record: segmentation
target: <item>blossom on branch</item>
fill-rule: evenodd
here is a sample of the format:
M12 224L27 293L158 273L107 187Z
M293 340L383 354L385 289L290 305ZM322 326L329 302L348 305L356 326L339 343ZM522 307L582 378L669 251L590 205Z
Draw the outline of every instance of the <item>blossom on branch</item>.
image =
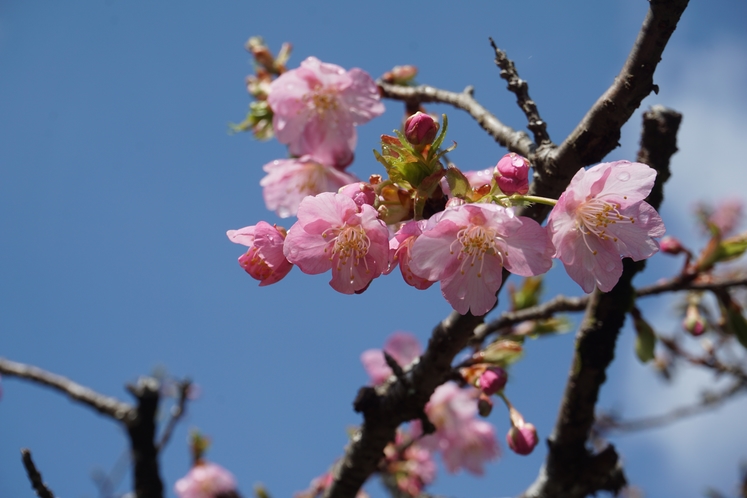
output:
M499 448L492 425L478 418L477 398L480 394L475 388L462 389L452 382L447 382L436 389L425 408L428 419L436 426L436 432L423 438L423 445L440 451L448 471L454 473L463 468L476 475L482 475L484 463L499 456Z
M332 270L331 286L340 293L349 294L365 290L373 279L381 275L389 267L388 252L388 229L378 218L378 213L372 206L365 204L359 207L350 197L341 194L323 193L313 197L306 197L301 203L298 210L298 220L290 229L284 245L284 254L290 262L295 264L306 274L317 274Z
M383 350L377 349L371 349L364 351L361 355L361 361L374 386L383 384L393 373L391 369L387 364L383 352L385 351L402 367L409 365L413 360L419 357L422 351L418 339L412 334L405 332L394 332L386 341Z
M309 155L298 158L275 160L262 167L267 174L259 183L263 188L263 195L267 208L283 218L296 215L300 203L303 198L310 195L316 195L323 192L335 192L344 186L358 181L357 177L333 167L326 166L316 161Z
M644 164L625 161L603 163L586 170L582 169L577 172L549 215L547 226L555 248L555 256L562 261L569 275L587 292L591 292L596 284L602 292L610 291L618 281L622 273L621 257L629 257L636 261L648 258L659 250L659 243L653 238L664 236L665 228L660 216L653 207L644 201L654 185L656 171Z
M419 236L427 226L427 220L421 220L417 221L411 220L403 225L393 238L389 241L391 266L389 271L392 271L395 266L399 265L403 278L407 284L412 286L420 290L424 290L430 287L435 281L428 280L420 277L414 274L410 267L412 246Z
M469 311L474 315L484 315L496 304L496 293L501 285L503 268L522 276L534 276L548 271L552 265L551 257L553 249L545 230L536 222L528 218L515 216L511 210L492 204L465 204L445 211L433 228L422 233L412 245L410 267L414 274L426 280L440 281L443 295L456 311L464 315Z
M179 498L214 498L220 494L236 490L236 482L234 477L230 472L219 465L207 462L198 462L185 476L177 481L175 485L175 492Z
M367 72L357 68L346 71L339 66L322 62L312 56L301 63L299 68L285 72L271 83L268 100L274 114L273 123L275 134L280 142L288 145L291 154L296 156L311 155L319 162L336 167L344 167L352 161L357 138L355 126L366 122L384 112L384 106L380 101L377 85Z
M522 156L512 152L507 154L499 160L495 168L495 178L499 188L504 194L508 195L519 194L524 195L529 191L528 179L529 163L527 159Z
M261 220L257 225L245 227L238 230L227 230L227 236L232 242L244 245L249 248L246 253L239 257L239 264L247 273L260 282L260 286L268 285L279 281L289 273L293 265L284 257L283 248L285 237L285 230L272 225Z

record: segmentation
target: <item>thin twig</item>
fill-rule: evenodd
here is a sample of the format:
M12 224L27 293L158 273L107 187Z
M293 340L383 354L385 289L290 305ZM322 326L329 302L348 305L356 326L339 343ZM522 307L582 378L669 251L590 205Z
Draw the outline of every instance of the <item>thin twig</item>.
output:
M539 145L549 145L552 143L546 129L547 125L545 121L541 119L536 104L530 97L528 91L528 83L520 78L513 62L507 56L506 52L497 47L491 36L490 43L495 53L495 63L501 69L500 76L508 82L508 90L516 95L518 105L525 115L528 122L528 129L533 132L535 143Z
M388 84L380 80L378 82L382 97L403 101L410 105L432 102L448 104L465 111L473 117L482 128L500 144L509 150L525 156L530 156L536 146L525 132L515 130L503 123L480 104L473 96L474 89L470 86L460 93L453 92L425 85L410 87Z
M595 430L603 434L610 432L622 432L626 433L664 426L685 418L714 409L741 392L747 390L747 383L743 380L738 380L726 389L716 393L710 392L703 393L701 401L695 404L679 407L663 414L624 421L618 420L610 416L602 416L597 419Z
M54 494L43 481L41 474L37 469L34 463L29 449L23 448L21 451L23 464L32 486L39 498L54 498Z
M103 395L62 376L44 370L35 366L12 361L0 357L0 373L28 380L50 387L68 395L72 399L88 406L103 414L113 418L124 423L134 408L130 405L120 401L115 398Z
M172 408L169 420L166 425L159 441L156 446L157 451L160 452L167 445L174 430L179 421L185 413L187 400L189 396L189 392L192 385L190 380L186 379L179 383L179 395L177 403Z

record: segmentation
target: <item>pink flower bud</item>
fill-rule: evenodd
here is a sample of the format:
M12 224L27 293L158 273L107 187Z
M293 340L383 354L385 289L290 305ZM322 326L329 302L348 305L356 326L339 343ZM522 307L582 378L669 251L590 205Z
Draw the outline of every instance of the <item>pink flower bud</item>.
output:
M509 153L502 157L497 164L494 171L494 176L501 191L507 195L519 194L523 195L527 193L529 188L528 183L528 179L529 163L527 159L515 153Z
M665 253L676 255L686 251L678 239L672 236L667 236L662 238L660 242L660 250Z
M436 136L440 127L433 117L427 114L421 112L417 112L406 120L404 128L404 133L407 140L414 146L424 146L432 143Z
M365 204L373 206L376 198L376 194L372 186L365 182L359 182L350 184L340 187L339 193L349 197L360 207Z
M412 81L419 71L414 65L404 65L402 66L395 66L392 70L385 73L381 78L387 83L399 85L406 85L412 82Z
M492 367L483 372L478 381L478 386L484 394L491 395L501 391L505 387L508 377L507 373L503 368L497 367Z
M481 417L488 417L492 411L493 407L493 403L489 396L483 392L480 395L478 399L478 412Z
M687 307L685 317L683 321L683 328L692 335L696 337L702 335L705 331L705 321L696 304L690 303Z
M538 443L538 438L534 424L526 423L520 427L512 426L507 435L507 443L511 450L520 455L527 455L531 453Z

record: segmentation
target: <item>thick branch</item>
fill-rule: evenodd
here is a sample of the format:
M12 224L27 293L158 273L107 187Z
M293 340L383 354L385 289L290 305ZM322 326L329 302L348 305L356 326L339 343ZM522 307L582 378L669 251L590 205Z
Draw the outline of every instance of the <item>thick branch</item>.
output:
M541 145L551 145L551 141L546 129L547 125L545 121L541 119L536 104L530 97L528 91L528 83L520 78L513 62L508 58L506 53L497 46L491 37L490 42L495 54L495 63L501 69L500 76L507 81L509 90L516 95L518 105L527 118L529 130L533 133L536 144Z
M462 315L454 312L434 329L425 352L402 379L397 379L379 389L365 387L361 389L354 404L356 411L362 412L364 419L362 426L354 435L346 448L345 454L333 471L334 480L325 494L325 498L352 498L371 474L377 470L385 446L394 439L396 428L403 422L424 417L423 408L436 388L448 379L453 359L466 345L476 326L482 322L482 317L476 317L470 314Z
M537 479L524 494L528 497L583 497L601 490L617 492L627 483L616 453L611 445L600 454L594 454L586 447L595 421L595 407L601 386L606 380L606 370L614 357L616 341L635 296L632 278L645 267L645 261L635 262L626 258L623 262L622 277L611 291L603 294L598 290L591 294L584 319L577 334L574 358L555 427L548 441L549 453ZM655 185L647 201L657 210L662 200L662 183L670 176L669 161L676 148L674 144L679 122L669 127L652 126L651 121L659 122L660 115L671 111L662 110L658 113L645 112L640 156L650 156L649 165L658 172ZM659 143L666 149L658 149Z
M37 469L32 459L31 453L29 449L24 448L21 450L22 456L22 461L31 484L36 493L39 498L55 498L53 493L43 481L41 474Z
M133 407L114 398L103 395L62 376L49 372L37 367L0 358L0 373L25 379L53 388L67 395L72 399L88 406L101 413L121 422L125 421Z
M611 86L596 102L569 136L557 147L539 147L531 159L536 172L529 194L554 198L558 198L576 172L581 168L598 162L618 146L622 127L640 105L643 99L656 89L653 83L653 75L666 45L687 5L689 0L649 0L650 9L632 49L622 69ZM542 221L550 210L547 206L536 204L522 210L520 214Z
M425 85L410 87L388 84L380 80L378 82L382 97L402 101L411 106L416 106L422 103L432 102L448 104L465 111L473 117L482 128L500 144L510 151L515 152L524 156L529 156L536 146L525 132L516 130L504 124L480 104L473 97L474 88L468 87L460 93L452 92Z
M156 412L158 407L160 383L156 379L148 377L143 377L138 380L137 384L128 386L128 390L138 400L138 407L135 415L126 426L131 443L133 466L133 481L136 498L163 498L163 485L159 472L159 466L157 458L158 450L155 443L156 421Z

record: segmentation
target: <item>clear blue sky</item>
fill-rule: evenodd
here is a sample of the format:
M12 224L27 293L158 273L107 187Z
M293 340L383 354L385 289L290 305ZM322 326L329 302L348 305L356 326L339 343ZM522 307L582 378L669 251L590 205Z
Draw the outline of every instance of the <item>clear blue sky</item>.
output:
M281 283L262 289L235 262L242 249L228 241L224 231L276 218L265 210L258 184L263 164L286 155L284 146L226 134L228 121L240 122L250 101L243 83L252 66L243 45L249 35L263 35L274 51L286 40L294 44L291 68L309 55L347 67L362 67L375 77L399 63L419 66L419 81L455 91L474 84L477 98L505 122L520 129L525 122L492 61L488 35L514 60L556 142L561 141L615 77L632 45L649 3L644 0L429 2L143 2L23 2L9 0L0 9L0 356L37 365L124 400L123 385L159 366L199 383L202 391L161 460L170 496L174 481L187 471L186 428L196 426L214 439L208 457L232 470L246 496L255 482L264 482L275 497L290 496L327 468L343 451L347 427L361 421L350 405L358 388L368 381L358 359L362 350L380 346L393 330L410 330L425 342L433 326L451 310L436 287L420 293L393 276L377 280L363 296L342 296L328 286L329 275L309 277L296 269ZM671 232L688 229L688 206L695 198L737 194L744 185L745 87L747 80L747 3L727 0L690 5L655 77L662 91L644 104L668 104L687 113L664 218ZM0 496L33 496L20 463L19 447L30 447L51 489L65 498L97 496L89 474L96 468L109 472L127 446L125 437L113 423L55 393L12 379L4 379L0 413ZM710 484L730 492L736 482L738 460L747 458L747 427L735 417L746 409L742 403L670 430L618 438L630 480L652 496L694 495ZM571 335L529 343L527 359L515 368L507 392L545 438L554 421L572 350ZM456 497L515 495L533 480L545 455L542 445L531 457L504 454L483 479L440 473L432 492ZM634 413L661 412L668 407L650 395L657 381L632 359L631 331L626 329L601 405ZM455 110L434 106L429 109L450 114L450 139L459 143L451 159L466 170L492 166L504 152L476 124ZM353 171L362 177L382 171L371 154L379 135L398 127L403 106L387 101L387 114L361 127ZM635 115L612 159L634 158L641 113ZM638 278L643 284L675 270L676 264L657 255L654 272ZM557 270L549 281L565 293L581 293ZM509 420L498 408L491 417L502 442ZM683 433L707 434L682 450ZM730 422L730 433L717 436L707 431ZM728 145L728 152L715 157L708 150ZM378 483L367 488L380 497Z

